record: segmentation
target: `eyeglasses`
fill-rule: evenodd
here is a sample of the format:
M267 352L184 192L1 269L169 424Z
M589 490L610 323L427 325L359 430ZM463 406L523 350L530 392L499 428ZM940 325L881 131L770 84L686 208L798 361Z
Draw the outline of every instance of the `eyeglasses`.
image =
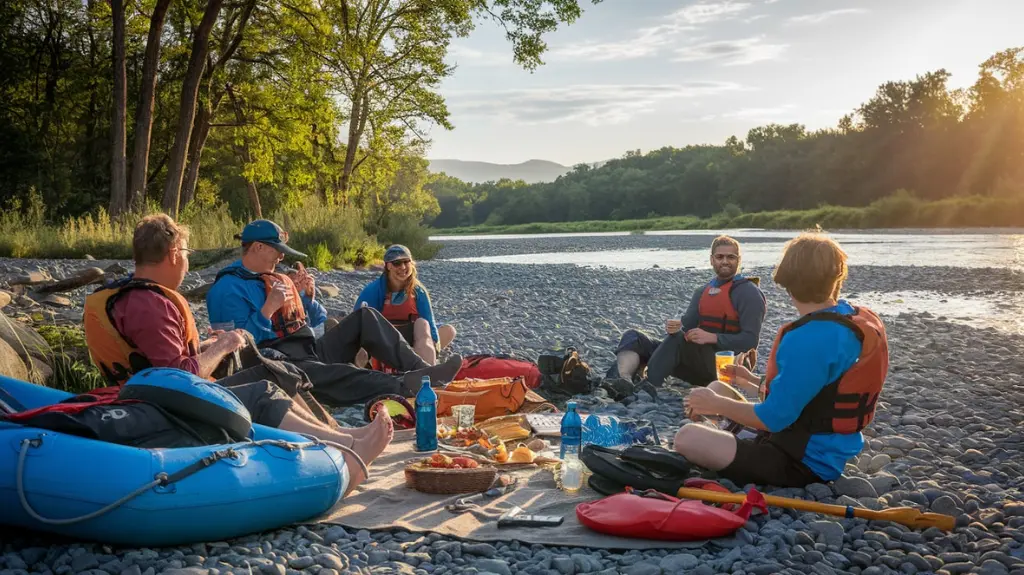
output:
M394 267L403 267L410 264L411 260L406 259L404 260L398 260L390 262Z

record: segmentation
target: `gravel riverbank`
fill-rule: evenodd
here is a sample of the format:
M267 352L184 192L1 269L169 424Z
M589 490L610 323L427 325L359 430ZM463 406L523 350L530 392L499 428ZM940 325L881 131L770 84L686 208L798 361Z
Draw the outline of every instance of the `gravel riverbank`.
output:
M0 534L0 573L77 573L145 575L161 572L218 573L500 573L558 574L781 573L1009 573L1024 575L1024 430L1024 359L1021 335L951 323L937 314L883 314L889 331L892 368L866 448L838 482L775 494L878 509L905 504L957 516L959 525L954 533L911 531L896 524L835 518L778 509L752 518L735 539L711 542L683 551L613 551L462 542L430 534L349 532L340 527L292 528L226 542L212 542L172 549L117 549L91 544L63 543L16 534ZM457 326L456 352L512 352L529 357L575 345L599 374L611 364L613 348L622 329L639 326L658 333L665 318L681 311L694 287L707 279L707 270L597 270L565 265L544 266L436 261L421 263L420 276L431 291L437 317ZM935 292L936 297L968 295L996 300L1020 298L1021 274L1003 269L854 266L846 291L854 302L858 293L912 289ZM660 391L657 403L644 393L628 407L610 402L600 392L581 401L589 408L653 420L668 438L681 423L681 385ZM794 313L785 295L771 282L769 268L747 270L760 276L770 304L760 346L762 367L775 331ZM375 276L374 272L318 274L319 282L338 285L341 296L323 300L331 311L349 310L359 288ZM575 239L569 244L534 239L521 251L600 250L637 236ZM57 278L86 265L104 266L109 262L0 260L0 277L19 269L46 268ZM452 241L442 254L443 258L508 252L489 241ZM84 289L70 296L75 306L61 314L80 314ZM336 414L354 424L361 410L347 409ZM190 274L186 288L201 283L200 274ZM205 309L195 308L205 328Z

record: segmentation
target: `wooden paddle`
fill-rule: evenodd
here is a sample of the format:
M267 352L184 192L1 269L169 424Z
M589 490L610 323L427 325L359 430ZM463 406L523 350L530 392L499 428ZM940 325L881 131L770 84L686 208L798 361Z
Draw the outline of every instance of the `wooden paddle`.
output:
M884 520L896 522L915 529L922 529L936 527L945 531L952 531L955 526L955 518L948 515L920 511L910 507L900 507L877 511L849 506L828 504L769 495L763 495L766 503L773 506L813 512L849 518L857 517L873 520ZM726 493L696 488L681 487L678 491L677 497L716 503L743 503L746 495L742 493Z

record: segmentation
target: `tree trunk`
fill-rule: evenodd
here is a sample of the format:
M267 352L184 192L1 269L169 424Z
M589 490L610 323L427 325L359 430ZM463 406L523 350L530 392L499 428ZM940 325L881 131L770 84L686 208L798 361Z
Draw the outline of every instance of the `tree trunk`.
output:
M133 211L142 212L145 207L146 188L148 169L148 161L155 104L155 95L157 80L157 71L161 46L161 37L165 16L172 0L158 0L152 15L149 29L142 73L141 89L137 105L132 168L128 189L129 206Z
M340 190L342 197L347 199L348 193L351 183L351 178L355 165L355 159L368 115L369 106L367 101L367 97L358 87L356 91L357 96L353 102L347 143L345 160L341 179Z
M262 209L257 187L252 179L243 175L247 188L250 201L255 219L262 219ZM244 129L246 122L245 115L241 104L237 98L230 84L226 85L226 91L233 107L238 126ZM243 163L243 167L251 163L252 160L247 137L243 133L242 144L234 146L236 154Z
M187 168L181 191L181 209L185 208L194 198L199 176L202 152L211 129L211 113L209 107L203 107L199 108L191 138Z
M117 217L125 211L127 205L126 180L126 164L127 84L125 54L125 8L122 0L111 0L113 27L113 48L112 52L114 77L112 126L111 189L109 212L111 217Z
M177 130L168 163L168 169L162 204L163 210L173 217L177 217L179 209L180 192L188 149L197 106L199 85L202 78L209 48L209 38L224 0L208 0L202 20L195 35L191 56L183 83Z

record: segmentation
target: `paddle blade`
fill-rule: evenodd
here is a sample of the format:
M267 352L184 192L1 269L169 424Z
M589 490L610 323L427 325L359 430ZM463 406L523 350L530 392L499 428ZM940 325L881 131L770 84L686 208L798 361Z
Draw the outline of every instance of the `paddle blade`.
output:
M874 520L885 520L895 522L916 529L926 529L930 527L935 527L945 531L952 531L955 527L955 517L948 515L929 512L925 513L910 507L900 507L877 511L872 511L864 509L855 509L856 516Z

